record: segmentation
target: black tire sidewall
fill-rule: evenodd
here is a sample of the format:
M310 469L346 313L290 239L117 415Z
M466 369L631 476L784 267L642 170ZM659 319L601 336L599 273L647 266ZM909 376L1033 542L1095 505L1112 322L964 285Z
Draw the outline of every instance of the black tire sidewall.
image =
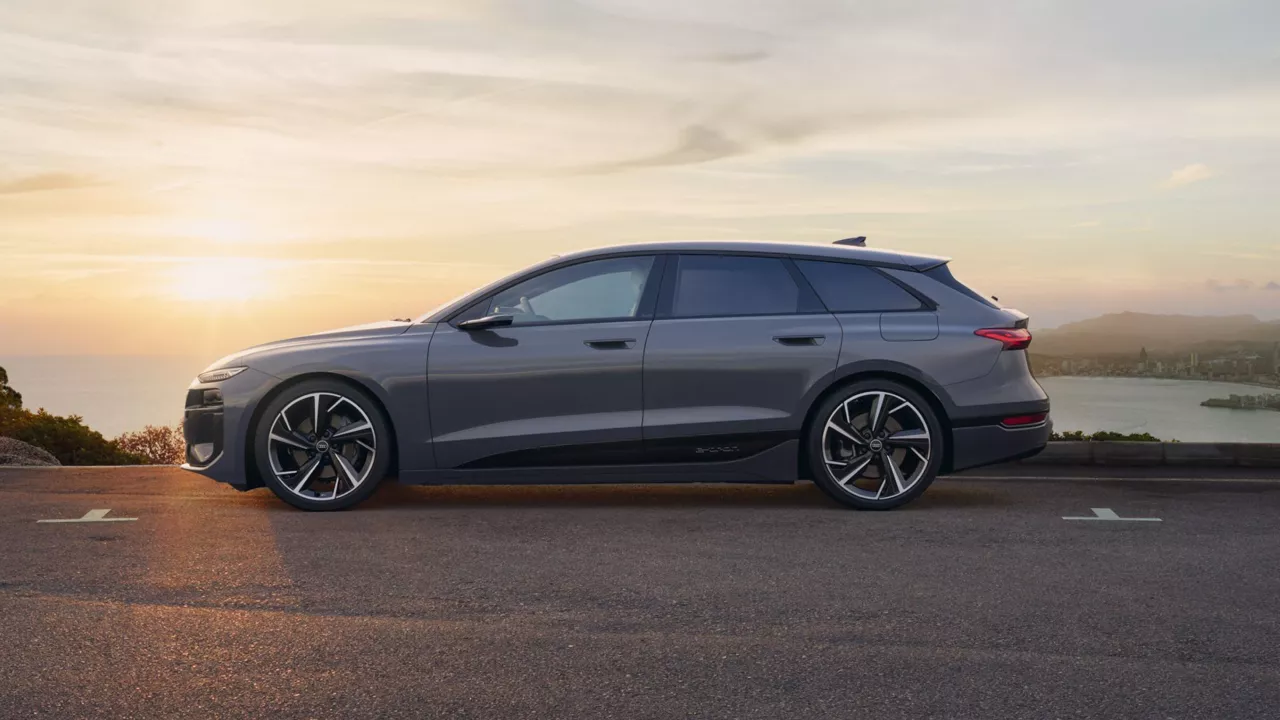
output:
M828 395L818 406L813 416L805 442L811 473L815 483L834 500L850 507L869 510L888 510L907 504L924 492L938 475L944 455L946 442L941 423L932 406L915 390L889 380L869 379L846 384ZM909 492L884 500L874 500L855 496L842 489L830 476L824 461L822 438L825 422L840 404L851 396L872 391L883 391L897 395L912 403L924 418L930 437L935 439L926 473Z
M292 506L309 511L323 511L342 510L355 506L373 494L388 472L395 445L388 424L379 406L367 392L352 383L327 379L315 379L300 382L290 386L272 398L260 414L255 425L251 430L256 467L263 482L279 498ZM379 450L376 454L374 464L364 482L354 491L336 501L313 500L298 496L276 478L269 461L268 435L276 417L283 408L298 398L316 392L340 394L357 403L369 419L379 440Z

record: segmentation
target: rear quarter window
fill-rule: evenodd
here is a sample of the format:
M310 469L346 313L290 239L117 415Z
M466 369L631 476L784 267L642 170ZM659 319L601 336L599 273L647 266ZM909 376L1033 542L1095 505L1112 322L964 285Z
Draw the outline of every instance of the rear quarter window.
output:
M920 310L924 306L917 297L870 266L844 263L804 260L795 260L796 264L830 312L875 312Z

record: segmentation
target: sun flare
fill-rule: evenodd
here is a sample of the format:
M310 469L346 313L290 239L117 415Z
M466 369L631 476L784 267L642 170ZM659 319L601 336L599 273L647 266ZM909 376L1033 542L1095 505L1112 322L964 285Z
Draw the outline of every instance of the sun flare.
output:
M171 289L174 296L181 300L194 301L245 301L262 295L268 289L268 262L258 258L203 258L180 264L175 270L176 275L172 280Z

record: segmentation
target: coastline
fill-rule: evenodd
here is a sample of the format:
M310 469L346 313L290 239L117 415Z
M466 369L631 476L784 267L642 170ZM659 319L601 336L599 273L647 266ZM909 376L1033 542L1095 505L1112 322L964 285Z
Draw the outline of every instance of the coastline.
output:
M1046 375L1037 374L1035 379L1062 378L1117 379L1126 380L1170 380L1184 382L1197 382L1227 384L1257 387L1275 390L1280 390L1280 384L1246 380L1197 378L1173 376L1141 375L1111 375L1065 374Z

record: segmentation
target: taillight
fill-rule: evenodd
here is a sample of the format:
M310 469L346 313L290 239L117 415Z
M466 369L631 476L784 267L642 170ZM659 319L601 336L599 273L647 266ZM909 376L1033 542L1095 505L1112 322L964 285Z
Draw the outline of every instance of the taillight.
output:
M1047 413L1039 413L1037 414L1031 414L1007 417L1002 420L1001 424L1007 427L1014 427L1036 425L1044 422L1047 417Z
M1033 337L1027 328L985 328L975 330L975 335L999 341L1003 344L1003 350L1017 350L1026 349L1030 344Z

